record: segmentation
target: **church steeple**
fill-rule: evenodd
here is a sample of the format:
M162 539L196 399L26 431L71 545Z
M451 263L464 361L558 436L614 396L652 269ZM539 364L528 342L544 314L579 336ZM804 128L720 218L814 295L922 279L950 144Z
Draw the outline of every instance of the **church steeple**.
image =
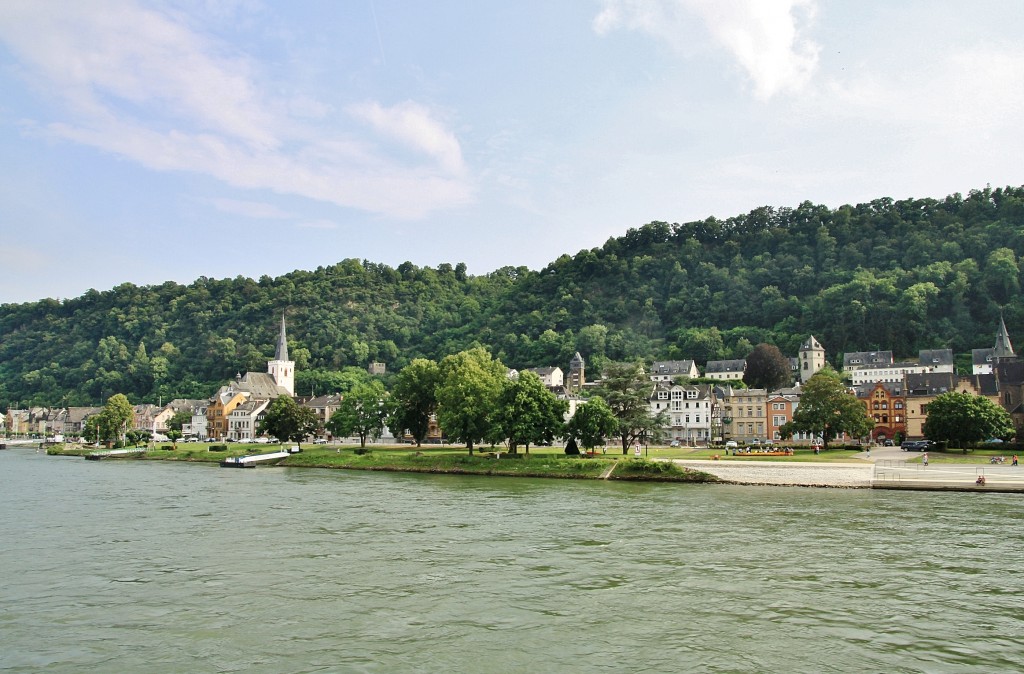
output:
M1003 317L1001 315L1000 320L1000 325L997 333L995 345L993 351L993 359L1002 359L1013 358L1015 356L1005 324Z
M282 314L281 321L280 333L275 353L275 360L280 361L289 361L288 354L285 320L284 314Z
M294 395L294 362L289 359L288 354L285 319L282 313L280 332L275 352L274 360L268 362L268 372L274 379L277 384L287 390L289 395Z

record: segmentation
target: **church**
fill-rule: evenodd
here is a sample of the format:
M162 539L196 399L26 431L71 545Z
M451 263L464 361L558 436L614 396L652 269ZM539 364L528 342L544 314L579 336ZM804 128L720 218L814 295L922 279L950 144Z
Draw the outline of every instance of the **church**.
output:
M294 380L295 372L294 361L289 361L285 320L282 314L280 330L274 357L267 365L267 372L248 372L236 375L235 379L220 388L211 400L207 408L207 433L210 440L227 441L255 440L259 422L270 401L281 396L294 396Z

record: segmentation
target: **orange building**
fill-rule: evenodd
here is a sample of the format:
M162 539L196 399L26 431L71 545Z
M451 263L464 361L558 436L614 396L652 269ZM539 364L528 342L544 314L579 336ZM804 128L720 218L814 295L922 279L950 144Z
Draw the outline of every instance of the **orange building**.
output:
M872 385L864 385L856 388L858 398L864 403L867 415L873 422L874 426L870 434L871 440L882 443L886 440L895 440L897 433L900 438L905 438L907 434L906 398L903 383L878 382Z

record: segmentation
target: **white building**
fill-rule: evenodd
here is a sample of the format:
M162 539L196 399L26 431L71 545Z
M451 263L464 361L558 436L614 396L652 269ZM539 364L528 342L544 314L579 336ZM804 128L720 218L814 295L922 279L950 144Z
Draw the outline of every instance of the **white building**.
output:
M665 413L666 422L662 431L672 440L688 445L706 444L711 440L712 419L714 396L710 385L677 385L658 381L650 397L651 414Z
M675 377L698 378L700 375L698 368L693 360L680 360L676 361L655 361L652 366L650 374L650 380L657 382L671 382Z

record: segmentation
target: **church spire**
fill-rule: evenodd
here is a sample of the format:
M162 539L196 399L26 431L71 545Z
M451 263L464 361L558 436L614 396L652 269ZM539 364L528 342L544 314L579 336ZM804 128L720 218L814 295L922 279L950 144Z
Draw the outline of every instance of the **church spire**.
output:
M1015 356L1005 323L1001 314L999 329L997 333L995 345L993 352L993 357L997 359L1004 358L1011 358Z
M284 313L283 315L282 313L280 333L275 353L275 361L289 361L288 353Z

